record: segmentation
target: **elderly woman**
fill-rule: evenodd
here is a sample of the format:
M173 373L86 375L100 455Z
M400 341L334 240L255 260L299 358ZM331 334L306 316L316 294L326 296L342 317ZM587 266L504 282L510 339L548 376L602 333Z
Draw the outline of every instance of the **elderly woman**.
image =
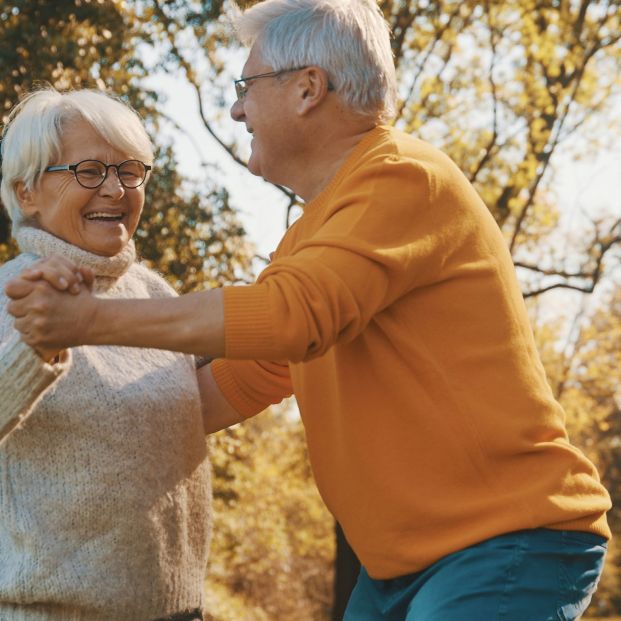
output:
M7 298L0 293L0 620L5 621L134 621L202 619L203 589L210 533L210 477L195 359L191 356L164 351L116 347L81 347L66 351L35 351L21 341L6 310ZM96 91L59 92L48 89L31 93L13 109L2 139L2 199L11 217L20 255L0 268L0 288L20 274L62 279L63 270L76 264L93 277L93 292L100 298L164 298L176 295L163 279L138 262L132 237L140 219L153 155L150 141L136 113L119 101Z

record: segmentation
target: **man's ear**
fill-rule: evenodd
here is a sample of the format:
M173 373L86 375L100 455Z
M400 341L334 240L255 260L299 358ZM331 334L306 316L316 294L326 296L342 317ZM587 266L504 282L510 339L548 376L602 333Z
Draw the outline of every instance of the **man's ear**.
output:
M298 85L300 97L298 103L297 110L299 115L304 115L311 111L324 101L330 89L327 73L323 69L310 65L299 77Z
M23 181L18 181L15 186L15 193L22 212L26 217L34 217L39 213L39 209L34 199L34 195L33 191L27 188Z

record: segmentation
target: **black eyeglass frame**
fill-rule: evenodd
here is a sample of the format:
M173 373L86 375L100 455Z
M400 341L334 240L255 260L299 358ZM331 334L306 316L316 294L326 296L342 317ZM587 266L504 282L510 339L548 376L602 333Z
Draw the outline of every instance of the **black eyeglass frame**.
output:
M262 78L275 77L288 73L303 70L309 67L311 65L304 65L306 66L301 66L253 75L254 76L243 77L234 81L234 85L238 102L239 101L243 101L248 91L248 87L243 83ZM328 90L333 92L334 86L328 81Z
M74 176L79 185L87 189L95 189L101 187L107 178L110 168L116 168L117 177L122 186L128 189L135 189L142 186L146 181L148 174L152 167L139 160L134 159L126 160L118 164L107 164L99 160L91 159L86 159L74 164L64 165L56 165L47 167L44 172L49 172L70 171L74 173ZM97 185L91 186L84 185L78 178L78 167L85 162L92 162L100 164L105 168L105 173ZM119 172L120 167L131 162L136 162L140 164L144 167L144 176L138 185L127 185L123 180Z

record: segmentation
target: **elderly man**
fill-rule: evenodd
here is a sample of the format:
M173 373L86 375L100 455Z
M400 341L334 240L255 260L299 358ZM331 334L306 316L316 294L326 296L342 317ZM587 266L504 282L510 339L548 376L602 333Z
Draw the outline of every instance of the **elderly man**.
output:
M254 285L229 287L160 301L95 299L84 289L76 296L55 292L38 277L54 280L51 274L28 274L9 285L12 313L25 340L35 348L104 344L162 348L217 357L200 389L214 406L204 425L210 432L237 422L294 393L299 405L317 485L363 565L345 620L465 621L577 619L588 604L600 574L610 533L605 515L611 503L593 465L567 439L562 410L551 394L539 359L510 256L494 220L467 180L447 157L423 142L385 125L393 113L396 85L388 29L376 5L369 0L265 0L238 16L240 38L252 46L230 115L252 134L251 172L292 189L305 201L303 216L287 231L268 266Z

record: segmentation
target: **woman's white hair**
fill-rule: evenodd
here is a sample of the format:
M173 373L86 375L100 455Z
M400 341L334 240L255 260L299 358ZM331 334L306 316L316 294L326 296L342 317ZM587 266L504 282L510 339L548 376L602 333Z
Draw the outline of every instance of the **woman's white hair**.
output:
M318 66L325 70L336 91L350 108L360 114L377 118L382 123L394 117L397 88L394 63L390 43L390 30L374 0L264 0L236 16L234 22L240 41L249 46L256 45L262 59L276 70L312 65Z
M46 87L29 93L12 109L2 135L0 150L2 166L2 182L0 188L0 196L13 223L13 231L24 221L15 190L18 182L22 182L27 189L33 189L38 183L44 170L52 164L72 164L76 162L60 162L63 132L70 123L83 119L114 148L150 164L153 159L153 147L140 118L134 110L119 100L100 91L87 89L61 92L51 87Z

